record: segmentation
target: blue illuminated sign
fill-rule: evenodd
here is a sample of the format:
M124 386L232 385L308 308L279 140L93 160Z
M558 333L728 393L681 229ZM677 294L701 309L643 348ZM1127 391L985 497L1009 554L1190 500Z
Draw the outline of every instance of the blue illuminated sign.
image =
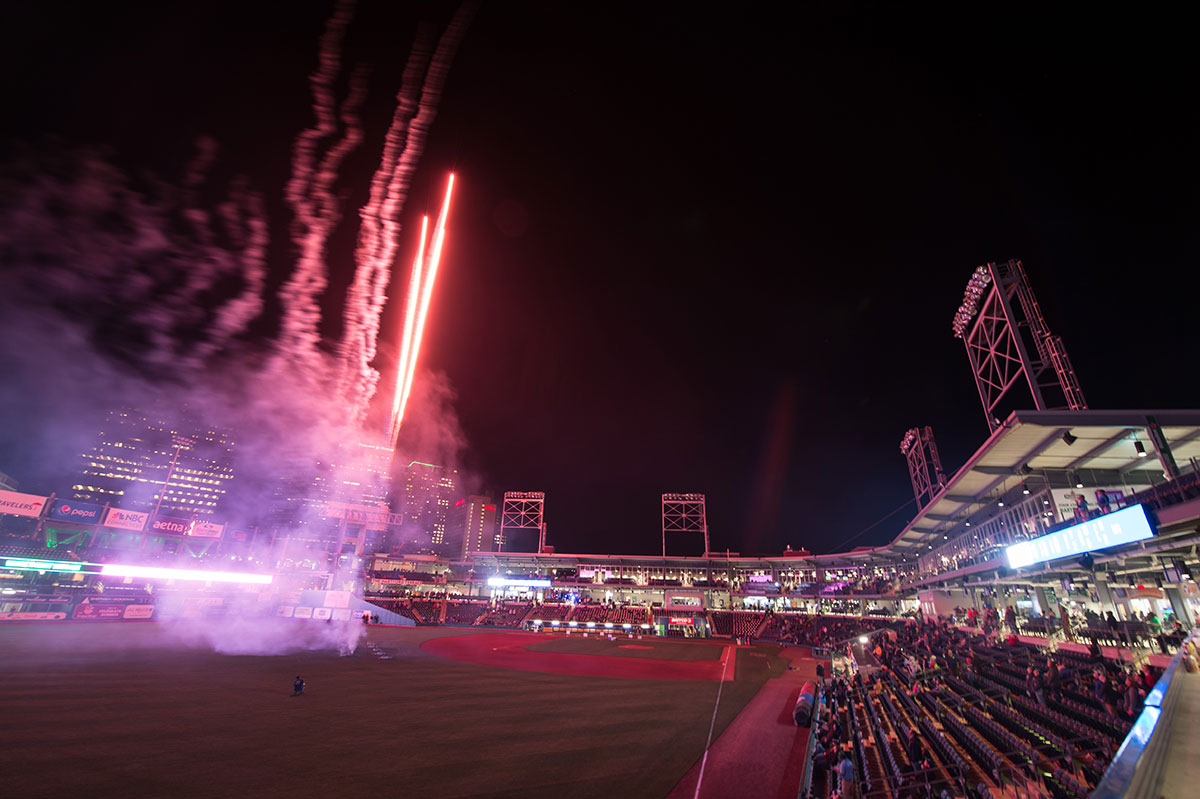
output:
M1150 522L1142 505L1135 505L1053 533L1007 547L1006 556L1010 567L1016 568L1142 540L1151 537L1153 533Z
M47 518L57 520L69 521L90 524L97 523L103 510L102 506L66 500L56 500L48 506Z

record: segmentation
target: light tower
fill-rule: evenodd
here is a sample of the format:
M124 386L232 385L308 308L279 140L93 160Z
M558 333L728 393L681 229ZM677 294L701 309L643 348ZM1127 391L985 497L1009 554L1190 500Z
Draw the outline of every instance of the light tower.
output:
M519 530L536 530L538 534L537 553L542 552L545 546L544 492L505 491L504 495L501 514L501 529L498 549L502 550L505 542L509 541L508 532Z
M702 533L704 541L704 553L706 557L710 550L708 529L706 517L705 495L701 493L663 493L662 498L662 544L663 556L666 557L666 536L668 532Z
M990 263L975 269L967 285L963 300L951 324L955 337L963 338L990 431L994 432L1001 422L996 407L1022 377L1030 390L1035 409L1086 409L1087 405L1061 337L1050 333L1020 261L1011 260L1004 263Z
M931 428L927 426L922 429L912 428L905 433L900 445L900 450L906 459L915 496L919 509L924 508L945 485L946 481Z

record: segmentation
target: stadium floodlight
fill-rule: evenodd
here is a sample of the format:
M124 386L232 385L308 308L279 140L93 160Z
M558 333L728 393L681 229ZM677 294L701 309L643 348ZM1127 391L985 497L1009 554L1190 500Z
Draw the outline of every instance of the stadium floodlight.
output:
M632 628L632 624L626 623L622 625L624 629L628 629L627 630Z
M606 629L611 629L615 626L610 622L606 622L604 625Z
M644 623L640 625L641 629L645 630L650 628L650 624Z
M558 626L560 625L560 621L556 620L552 620L551 623L552 626Z
M261 584L270 584L273 579L272 575L235 572L227 572L192 569L182 569L114 564L103 564L100 572L102 576L139 577L143 578L211 582L223 582Z
M859 643L864 645L868 643L870 639L865 635L863 635L859 637Z
M596 626L595 622L587 622L586 625L589 628L593 628Z
M84 564L80 563L38 559L16 558L9 558L4 561L5 568L16 570L22 570L44 572L65 572L72 573L79 572Z
M569 627L576 627L578 626L578 622L574 621L569 621L568 624Z
M1134 443L1135 449L1139 458L1147 457L1147 453L1143 445L1140 441L1135 439Z

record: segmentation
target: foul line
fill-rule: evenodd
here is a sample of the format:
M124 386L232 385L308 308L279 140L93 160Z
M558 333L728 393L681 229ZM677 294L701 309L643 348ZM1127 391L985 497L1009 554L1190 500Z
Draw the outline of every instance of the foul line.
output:
M726 647L725 654L721 678L719 684L707 741L698 776L696 789L694 795L694 799L699 798L702 781L707 759L709 748L711 747L713 732L715 728L715 722L725 679L725 673L727 669L731 647ZM736 657L736 649L734 653Z

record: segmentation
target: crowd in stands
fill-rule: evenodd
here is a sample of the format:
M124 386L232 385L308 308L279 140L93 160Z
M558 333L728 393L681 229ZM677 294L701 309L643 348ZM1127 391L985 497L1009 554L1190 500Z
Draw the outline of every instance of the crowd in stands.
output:
M1004 622L1010 633L1038 637L1047 637L1061 633L1067 640L1100 645L1133 648L1157 648L1164 654L1171 654L1181 645L1187 634L1183 624L1169 612L1161 618L1153 612L1144 613L1134 610L1129 620L1118 620L1110 610L1103 616L1090 609L1079 612L1060 607L1060 613L1056 615L1052 610L1041 616L1031 617L1018 614L1011 606L1005 609ZM1000 613L992 607L981 613L975 609L965 610L956 607L952 617L957 623L980 629L986 635L997 634L1001 628Z
M915 622L894 628L892 635L875 637L869 645L880 667L824 681L815 745L813 791L814 797L884 795L930 799L998 797L1009 789L1059 799L1083 799L1093 790L1159 675L1150 665L1136 671L1104 658L1097 647L1087 654L1063 649L1054 652L1015 640L962 629L945 620Z
M506 627L515 627L519 626L533 606L532 602L516 602L514 603L498 603L492 607L478 618L475 624L479 626Z

